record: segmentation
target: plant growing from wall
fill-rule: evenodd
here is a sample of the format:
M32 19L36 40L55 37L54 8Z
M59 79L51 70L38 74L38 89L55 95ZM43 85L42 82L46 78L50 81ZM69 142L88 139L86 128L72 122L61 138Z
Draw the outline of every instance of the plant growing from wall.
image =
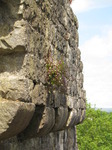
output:
M68 69L67 65L64 60L62 56L61 59L57 61L55 61L53 57L50 55L46 61L46 67L47 71L46 80L46 84L50 93L51 91L55 90L59 90L61 92L66 93L67 88L68 74Z

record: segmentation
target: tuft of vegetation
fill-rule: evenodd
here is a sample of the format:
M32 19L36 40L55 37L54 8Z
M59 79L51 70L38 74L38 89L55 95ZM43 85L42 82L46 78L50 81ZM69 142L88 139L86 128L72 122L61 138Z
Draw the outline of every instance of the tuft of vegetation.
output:
M67 82L68 78L67 71L68 73L68 68L66 64L67 63L65 63L63 58L59 58L61 59L57 61L53 60L55 59L50 55L48 59L46 61L46 67L47 71L46 80L46 84L50 93L52 91L58 89L59 89L60 92L64 92L65 93L67 89Z
M77 136L78 146L79 150L112 150L112 112L110 113L105 112L100 110L101 109L95 110L95 108L91 108L91 105L89 104L87 104L86 116L85 121L81 124L77 126Z

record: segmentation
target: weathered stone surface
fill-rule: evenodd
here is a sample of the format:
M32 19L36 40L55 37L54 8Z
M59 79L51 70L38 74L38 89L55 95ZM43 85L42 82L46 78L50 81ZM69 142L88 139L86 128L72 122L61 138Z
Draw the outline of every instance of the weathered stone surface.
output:
M51 104L54 108L59 108L60 106L64 107L68 106L66 104L66 95L65 94L60 92L57 90L58 91L54 90L53 93L49 94L49 103L47 104Z
M75 108L77 101L77 99L75 97L69 96L67 98L67 105L70 109Z
M40 85L36 85L33 90L31 95L32 99L32 103L33 103L37 105L46 105L47 102L48 92L45 87L46 86Z
M7 141L1 142L0 145L0 150L10 150L8 149L15 150L78 150L74 147L78 146L76 144L76 140L75 127L72 127L72 128L62 131L51 133L45 136L44 136L41 138L37 137L39 138L28 139L28 140L22 142L17 139L16 137L9 140L9 142Z
M20 139L21 137L23 141L24 137L26 139L39 136L39 137L44 136L49 133L52 129L55 123L55 112L53 108L45 107L41 106L37 106L36 109L35 113L28 127L24 130L22 134L19 135Z
M0 53L6 53L19 52L23 52L26 50L24 49L26 42L26 38L25 40L26 36L26 30L25 26L22 25L26 25L25 24L24 20L22 23L22 21L20 22L16 22L14 26L14 30L10 33L12 34L6 35L8 36L2 37L0 39ZM20 48L23 47L22 49Z
M85 118L86 110L84 108L81 113L80 123L81 121L82 123Z
M46 107L43 113L41 121L38 129L37 130L37 134L38 136L42 136L48 134L52 129L55 123L55 112L53 108Z
M0 140L6 139L8 138L16 135L25 129L28 125L33 115L35 108L34 104L28 103L24 103L17 101L11 101L0 99Z
M15 75L4 74L4 76L2 75L0 75L0 96L3 98L10 100L17 100L29 102L30 101L31 103L31 98L30 93L33 88L33 83L32 81L28 79L23 76Z
M38 136L43 138L37 138L38 146L34 145L33 147L31 143L23 142L18 145L16 140L16 145L15 149L25 149L29 150L27 144L29 145L29 149L47 149L55 149L59 150L66 149L74 149L74 137L75 131L73 131L73 126L83 121L85 116L85 107L86 99L85 92L83 89L83 65L81 59L81 55L80 51L78 47L79 42L78 29L78 22L76 17L71 10L69 0L10 0L1 0L0 3L0 97L7 99L11 104L12 100L16 102L16 100L24 102L22 104L26 106L29 101L36 108L33 116L28 126L23 132L19 134L22 140L28 138L32 138ZM59 62L63 58L66 67L65 69L67 72L67 77L65 77L65 83L64 90L60 92L60 87L57 87L55 90L50 87L51 91L49 91L48 84L46 79L47 75L47 71L46 64L49 57L55 62ZM65 130L70 128L70 133L73 132L72 135L68 136L68 131L64 131L56 133L48 133L60 130ZM12 130L8 130L7 135L5 138L12 136L11 131ZM45 142L50 146L46 147L43 143L44 139L49 142ZM7 147L7 149L11 150L11 147ZM67 144L64 143L69 143L69 147ZM42 137L42 136L46 136L46 138ZM21 131L24 129L22 127ZM21 102L17 103L21 104Z
M77 120L78 114L76 109L72 109L71 111L70 109L70 112L67 122L66 126L69 127L71 127L77 124L78 122L78 118Z
M55 124L52 130L55 131L56 131L64 129L66 123L68 118L68 108L60 107L56 109L55 110Z

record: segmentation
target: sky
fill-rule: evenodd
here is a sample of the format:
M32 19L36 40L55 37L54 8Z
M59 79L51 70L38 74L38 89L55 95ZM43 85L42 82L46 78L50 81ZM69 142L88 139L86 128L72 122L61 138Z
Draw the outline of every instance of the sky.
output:
M86 95L88 103L89 102L94 106L101 108L112 108L112 0L74 0L71 5L72 8L78 19L79 23L79 47L81 51L81 59L83 63L84 67L83 71L84 77L84 88L86 91Z

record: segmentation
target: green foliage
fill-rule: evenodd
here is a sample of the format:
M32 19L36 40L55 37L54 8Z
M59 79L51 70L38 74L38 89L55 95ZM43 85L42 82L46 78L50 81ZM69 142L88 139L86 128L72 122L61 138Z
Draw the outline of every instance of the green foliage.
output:
M112 150L112 113L109 113L101 111L100 109L96 110L93 107L92 109L90 104L87 104L86 116L85 120L82 124L77 126L77 137L79 150Z
M46 61L47 76L46 77L46 83L49 90L49 92L55 89L60 89L61 93L62 91L65 92L66 92L67 84L67 77L68 79L67 74L67 70L68 68L63 59L62 57L59 61L56 61L50 56Z

